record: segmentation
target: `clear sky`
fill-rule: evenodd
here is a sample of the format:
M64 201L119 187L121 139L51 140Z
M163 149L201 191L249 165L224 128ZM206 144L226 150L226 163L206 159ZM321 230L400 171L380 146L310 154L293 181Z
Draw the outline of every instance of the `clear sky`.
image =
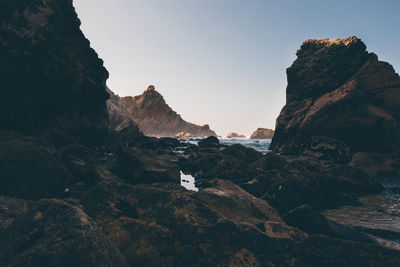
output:
M229 131L249 135L258 127L274 128L276 119L285 102L286 70L294 60L296 51L304 40L312 38L343 38L354 34L365 42L369 51L376 53L380 59L391 63L399 74L400 67L400 0L339 0L333 1L311 0L279 0L274 1L262 0L73 0L82 24L81 28L93 47L104 61L110 75L108 85L113 91L122 96L140 94L151 83L163 95L169 105L186 120L198 124L207 124L219 134L225 136Z

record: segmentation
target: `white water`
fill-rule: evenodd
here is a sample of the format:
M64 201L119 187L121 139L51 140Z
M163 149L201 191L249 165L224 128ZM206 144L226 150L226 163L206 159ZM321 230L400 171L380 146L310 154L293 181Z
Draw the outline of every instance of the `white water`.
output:
M185 187L187 190L196 191L196 192L200 190L195 186L195 178L193 176L186 174L184 174L181 170L181 180L180 182L181 186Z

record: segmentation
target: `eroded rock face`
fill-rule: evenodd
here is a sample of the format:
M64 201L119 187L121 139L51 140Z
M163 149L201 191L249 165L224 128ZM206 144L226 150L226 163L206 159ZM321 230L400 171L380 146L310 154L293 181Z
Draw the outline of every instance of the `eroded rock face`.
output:
M291 67L287 69L288 82L287 91L287 103L278 117L276 131L270 149L284 154L299 155L306 151L315 151L324 154L323 148L327 148L328 155L337 145L343 156L342 160L347 161L351 158L346 150L353 152L391 152L399 149L400 139L400 77L388 63L379 61L375 54L367 52L364 43L355 36L337 40L322 39L305 41L297 53L297 58ZM316 138L321 140L317 146L315 142Z
M2 4L1 45L1 69L0 128L22 132L26 134L36 134L53 128L83 140L93 142L102 137L107 126L108 122L105 102L108 97L105 86L105 82L108 77L108 72L103 66L103 62L92 48L79 28L80 24L71 1L66 0L60 1L51 0L47 1L37 0L28 1L16 0L9 4Z
M271 139L274 135L274 131L271 129L261 128L259 128L251 134L250 139Z
M121 106L125 108L129 115L139 127L140 131L147 136L170 137L187 137L194 136L199 137L212 136L216 136L216 133L210 129L208 125L199 126L192 123L187 122L181 118L182 117L170 108L165 101L162 95L155 90L154 86L150 86L141 95L133 97L125 97L119 98Z

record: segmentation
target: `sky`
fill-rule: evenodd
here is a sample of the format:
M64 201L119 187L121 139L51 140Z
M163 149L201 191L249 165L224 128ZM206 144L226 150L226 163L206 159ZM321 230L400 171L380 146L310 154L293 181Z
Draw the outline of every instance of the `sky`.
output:
M353 34L365 41L368 51L378 54L379 59L391 63L398 74L400 70L400 0L340 0L332 1L308 0L176 0L74 0L74 5L82 23L81 29L101 58L110 74L107 84L119 96L132 96L140 94L151 84L162 94L169 105L187 121L202 125L207 124L221 136L231 132L249 135L258 127L275 129L275 121L285 103L286 70L296 58L295 54L304 40L315 38L344 38Z

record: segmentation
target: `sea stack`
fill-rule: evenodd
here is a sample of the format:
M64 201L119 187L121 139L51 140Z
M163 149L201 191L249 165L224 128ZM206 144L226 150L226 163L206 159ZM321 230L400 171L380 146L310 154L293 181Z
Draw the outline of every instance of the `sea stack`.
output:
M233 132L229 133L228 133L227 137L228 139L233 138L246 138L246 136L244 135Z
M261 128L259 128L251 134L250 139L271 139L274 135L274 131L271 129Z
M367 52L365 44L355 36L342 39L313 39L305 41L297 52L297 58L291 67L287 69L287 77L288 81L286 103L277 120L275 133L270 148L274 151L282 154L299 155L317 152L321 156L327 158L343 157L341 160L350 160L353 153L358 152L393 152L399 150L400 138L400 78L391 65L385 62L379 61L377 55Z

